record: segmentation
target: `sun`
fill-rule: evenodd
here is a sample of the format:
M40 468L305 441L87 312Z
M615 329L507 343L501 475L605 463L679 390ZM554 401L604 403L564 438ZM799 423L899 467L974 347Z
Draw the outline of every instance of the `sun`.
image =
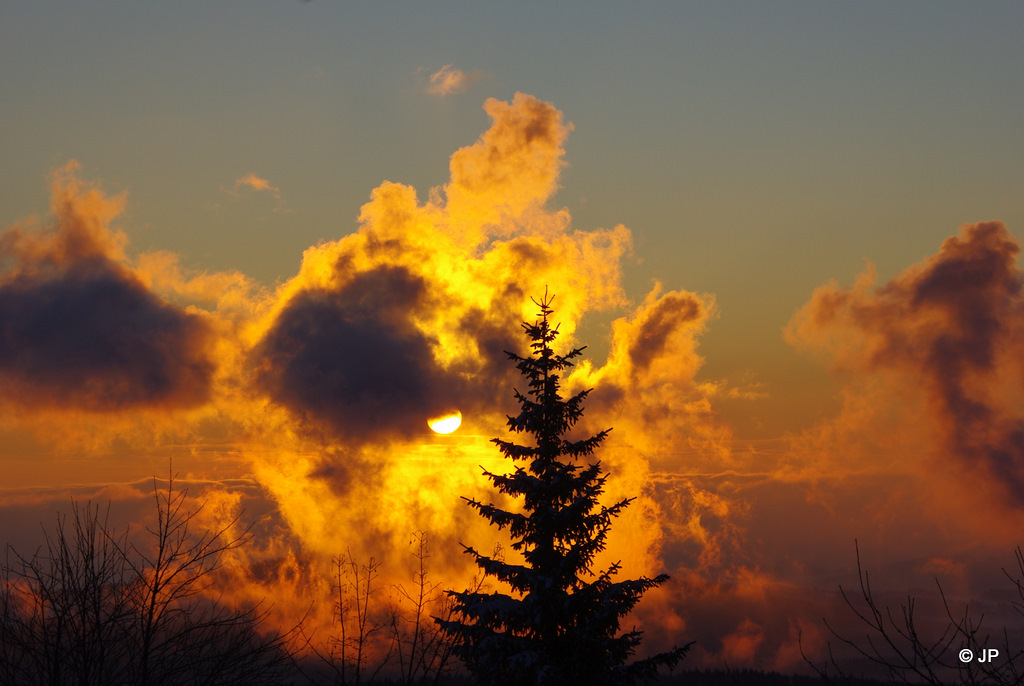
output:
M454 411L435 417L428 419L427 424L434 432L441 434L449 434L455 431L461 425L462 417L460 410L454 410Z

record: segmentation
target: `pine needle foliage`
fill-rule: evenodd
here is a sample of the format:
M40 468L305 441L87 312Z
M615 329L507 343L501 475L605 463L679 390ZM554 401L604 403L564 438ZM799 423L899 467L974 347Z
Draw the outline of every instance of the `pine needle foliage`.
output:
M585 348L575 349L560 357L551 346L559 331L551 323L551 296L538 301L540 320L522 325L530 341L530 357L507 353L529 385L526 393L514 390L521 412L507 421L511 432L532 437L532 446L493 438L500 452L516 465L510 474L484 473L499 491L520 501L522 510L514 512L469 498L463 499L493 525L509 531L512 548L522 555L522 564L507 563L500 554L488 556L464 545L484 574L507 584L511 592L452 591L456 619L438 622L454 642L454 651L482 686L643 684L656 678L661 667L673 668L690 645L642 660L628 662L643 638L636 628L620 634L620 623L648 590L664 583L669 576L615 581L620 564L594 572L594 558L605 548L612 521L634 498L627 498L608 506L598 503L607 479L598 461L586 463L611 430L574 442L565 438L581 418L589 389L563 400L560 391L561 376Z

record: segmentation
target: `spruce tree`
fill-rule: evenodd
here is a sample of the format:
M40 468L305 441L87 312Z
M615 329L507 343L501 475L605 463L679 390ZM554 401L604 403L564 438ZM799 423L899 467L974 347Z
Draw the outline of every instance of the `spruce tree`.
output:
M544 295L538 322L523 324L533 352L527 357L507 353L529 384L525 394L515 389L520 414L507 420L511 432L532 436L533 446L497 439L492 440L515 467L509 475L484 472L498 490L520 501L520 512L466 498L462 498L492 524L509 531L512 548L522 555L522 564L507 562L499 555L486 556L471 547L463 546L486 576L505 582L512 592L450 591L454 601L454 620L438 621L454 642L454 651L481 685L494 686L634 684L655 679L661 666L673 667L690 647L686 645L647 659L627 663L642 640L642 632L634 630L619 634L621 619L630 612L646 591L667 581L668 575L615 582L618 562L599 572L593 572L594 557L605 548L612 521L634 498L627 498L607 507L598 503L608 475L602 473L600 462L586 463L611 430L574 442L565 438L581 417L588 389L564 400L560 394L560 376L584 348L556 356L551 346L559 331L550 324L552 299Z

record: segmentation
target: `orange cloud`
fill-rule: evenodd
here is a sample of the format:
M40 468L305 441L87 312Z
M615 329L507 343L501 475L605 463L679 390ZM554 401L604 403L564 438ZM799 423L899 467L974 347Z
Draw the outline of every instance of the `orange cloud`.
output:
M568 210L547 206L558 187L568 126L556 107L519 93L511 102L488 100L484 107L494 121L477 141L451 155L451 181L420 202L414 189L395 183L382 183L361 210L359 232L306 250L298 275L278 288L273 301L247 332L251 387L261 405L250 426L256 475L281 506L282 514L305 549L325 557L345 550L401 565L402 544L414 530L429 530L450 584L467 583L473 571L460 556L447 555L462 541L484 547L501 539L468 509L459 506L461 496L494 499L479 468L506 469L488 438L503 435L517 377L504 351L523 349L522 321L537 317L530 296L554 292L561 347L573 345L577 327L584 314L625 306L620 265L631 249L631 235L625 227L585 231L573 228ZM699 360L694 355L670 381L654 379L667 365L656 358L690 348L708 314L710 302L688 294L654 294L646 302L641 324L622 328L624 360L631 349L638 360L620 373L662 386L661 397L668 403L675 380L687 384L692 402L672 406L677 421L702 403L692 377ZM659 515L651 498L641 498L626 510L607 556L624 560L627 573L658 573ZM631 449L620 456L601 455L613 469L608 498L639 494L647 477L646 456ZM463 425L453 436L441 439L427 430L426 419L452 406L462 411ZM610 420L610 406L595 402L589 413L597 424ZM636 329L664 339L661 343L637 338ZM640 400L646 387L630 387L631 398ZM669 426L670 412L664 411L658 427Z
M314 427L356 443L407 438L421 430L424 419L456 405L468 416L499 415L498 394L513 381L503 351L517 345L521 320L533 317L529 296L548 288L558 293L564 335L571 336L579 317L588 309L607 308L623 302L617 264L630 247L630 236L624 228L586 232L569 230L569 216L564 210L550 211L542 205L556 190L567 126L553 106L520 93L511 104L488 100L485 106L495 123L478 142L452 155L452 181L421 206L413 189L389 182L376 189L361 212L359 233L306 250L299 275L281 287L271 313L258 324L259 338L253 350L257 387Z
M53 173L51 180L51 211L55 223L47 228L14 226L4 230L0 236L0 256L14 263L6 265L7 277L37 275L42 270L62 268L76 262L98 259L122 260L127 239L125 235L110 228L110 222L123 212L126 200L125 194L110 198L97 188L81 181L76 175L82 166L73 159Z
M710 402L714 387L698 382L696 378L704 359L697 354L697 340L715 314L714 298L683 291L661 292L661 284L657 284L629 317L616 320L612 325L612 346L607 363L598 369L585 360L569 378L578 387L594 387L593 402L602 417L610 417L621 434L612 442L625 441L645 455L675 469L695 468L704 469L728 453L729 431L713 414ZM684 455L694 455L687 465Z
M910 268L880 287L873 288L874 272L869 269L849 291L833 283L819 289L788 325L787 337L796 344L828 352L836 372L861 380L848 389L847 416L860 398L872 398L861 409L860 418L880 422L890 418L903 436L918 436L921 449L909 459L957 481L998 494L1001 501L1016 508L1024 506L1024 393L1020 392L1024 372L1020 344L1024 330L1024 275L1016 265L1019 243L999 221L961 226L959 235L945 240L937 254Z
M752 666L758 650L765 640L765 635L762 627L749 619L744 619L735 631L722 638L722 656L726 664L740 666Z
M446 64L429 77L429 84L426 89L428 93L441 96L466 92L473 85L487 76L483 71L473 70L468 73L454 67L450 64Z
M1024 420L1020 347L1024 276L1016 265L1018 242L1000 222L965 225L933 255L878 286L870 269L848 290L833 283L820 288L794 317L785 333L791 342L824 355L835 371L843 401L840 413L799 434L784 439L779 450L743 453L732 450L727 427L717 424L711 403L716 390L697 380L696 338L710 311L695 294L653 294L628 317L615 323L612 351L604 368L582 364L572 378L581 386L594 386L593 401L615 413L609 451L615 456L615 435L624 427L621 451L636 450L651 456L653 489L651 504L664 533L657 542L662 559L676 579L662 600L685 623L680 635L699 641L692 660L704 666L747 664L795 670L801 663L800 640L810 656L824 651L828 634L819 619L824 616L845 635L856 637L864 632L835 589L854 585L854 539L858 539L879 600L898 607L909 591L935 602L934 577L939 576L952 603L971 602L1007 586L999 571L1010 563L1024 520L1019 484L1024 463L1018 429ZM1012 609L988 604L984 615L997 629ZM642 616L655 626L661 619L652 609ZM645 378L647 365L663 366ZM667 381L662 395L655 379Z
M241 187L246 187L254 191L271 193L276 199L280 200L280 189L270 184L268 180L259 176L254 173L250 173L234 181L233 191L237 192Z

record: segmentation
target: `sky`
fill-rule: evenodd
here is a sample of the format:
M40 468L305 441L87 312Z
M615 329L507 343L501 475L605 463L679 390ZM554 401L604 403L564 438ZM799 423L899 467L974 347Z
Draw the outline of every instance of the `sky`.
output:
M608 495L639 495L608 552L630 560L624 572L674 576L637 614L655 645L697 639L694 664L799 668L798 634L813 653L829 639L820 617L842 614L837 585L856 582L855 538L882 591L897 599L940 582L958 598L998 611L1024 521L1024 312L1020 268L1024 87L1021 5L1010 3L592 3L582 6L258 1L146 4L107 1L8 3L0 7L0 408L0 534L29 546L24 521L47 520L70 496L114 500L126 522L145 515L147 479L173 469L226 512L243 507L262 524L248 567L284 569L288 560L315 570L344 548L400 566L413 531L431 532L439 575L454 584L469 577L457 546L494 536L461 505L459 495L489 496L478 466L501 467L487 439L504 434L516 378L502 351L525 344L518 323L536 315L529 297L553 292L564 345L587 345L587 358L567 380L570 388L593 388L585 429L615 428L601 459L612 475ZM238 587L275 596L286 623L295 576L267 573ZM465 422L449 437L430 433L425 419L458 407Z

